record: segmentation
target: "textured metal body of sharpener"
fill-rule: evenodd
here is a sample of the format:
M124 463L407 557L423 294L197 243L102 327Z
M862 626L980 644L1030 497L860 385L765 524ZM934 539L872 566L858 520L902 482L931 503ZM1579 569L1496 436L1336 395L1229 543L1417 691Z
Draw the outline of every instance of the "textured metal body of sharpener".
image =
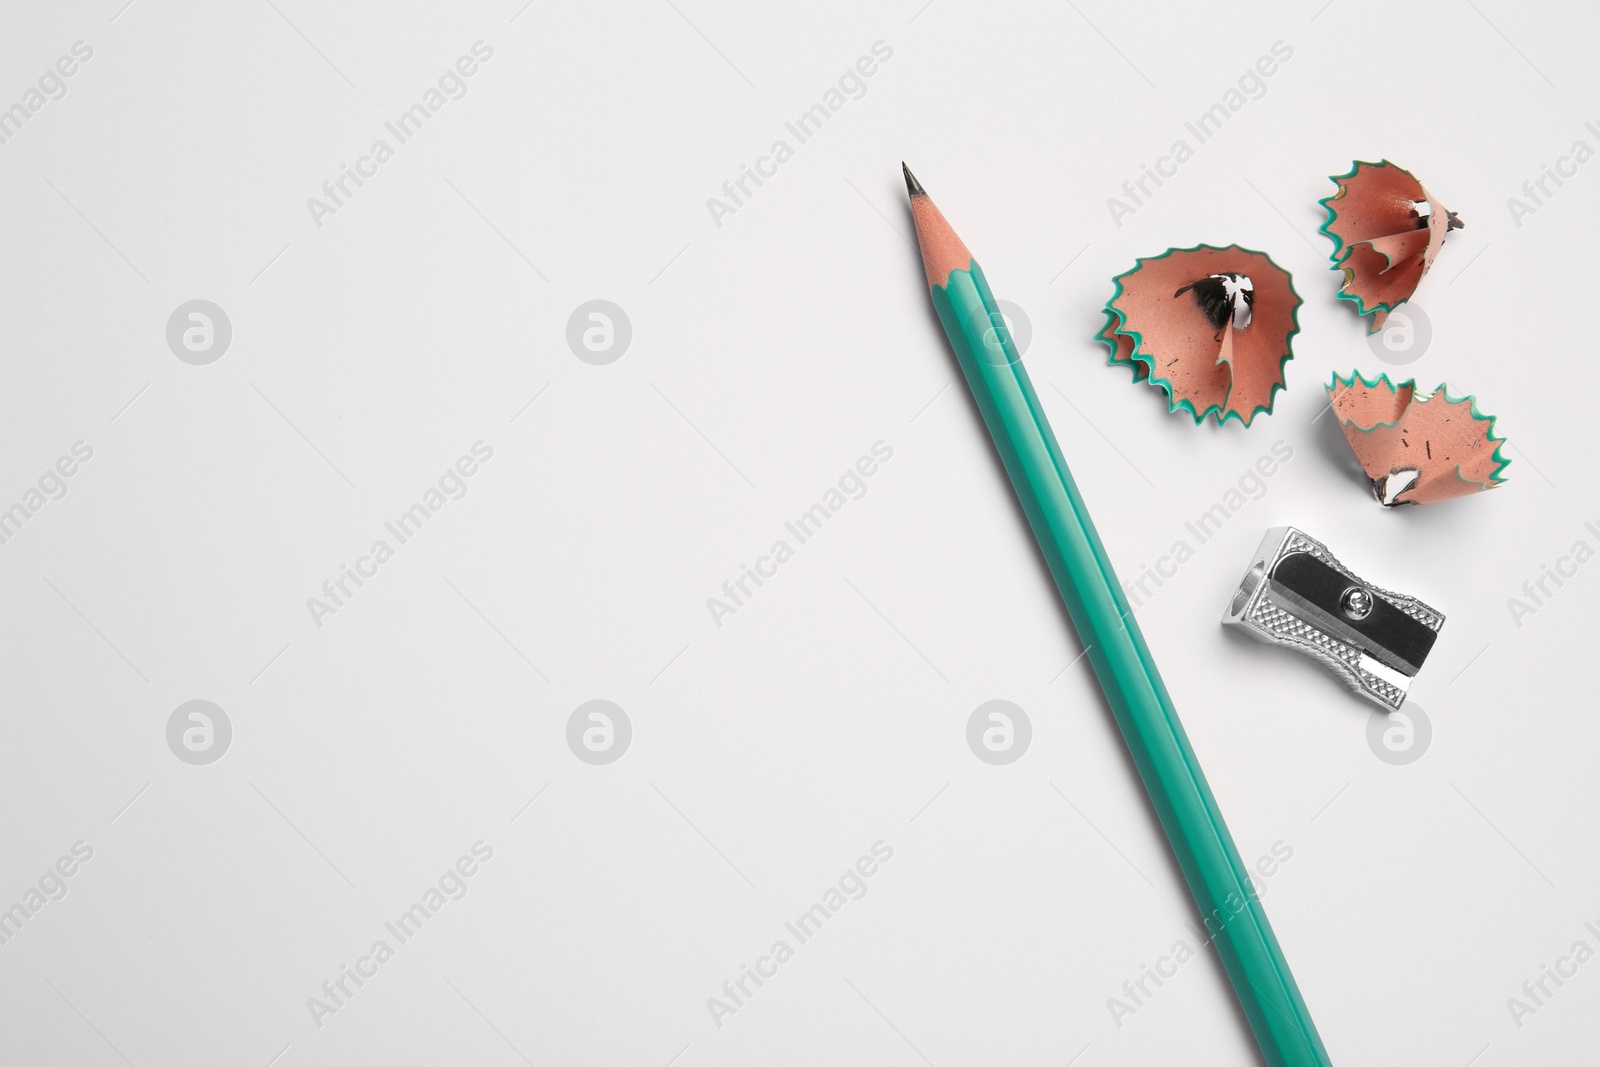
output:
M1294 649L1322 662L1358 694L1390 710L1400 708L1412 680L1430 652L1445 616L1417 599L1373 586L1346 569L1325 546L1292 526L1269 529L1221 622L1261 641Z

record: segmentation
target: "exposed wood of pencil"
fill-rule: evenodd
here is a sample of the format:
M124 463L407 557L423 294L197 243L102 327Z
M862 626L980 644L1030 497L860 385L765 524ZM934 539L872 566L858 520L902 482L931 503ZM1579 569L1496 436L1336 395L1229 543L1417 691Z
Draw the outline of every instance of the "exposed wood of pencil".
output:
M973 256L931 200L904 162L903 167L915 227L929 287L944 285L952 271L966 269L972 264Z

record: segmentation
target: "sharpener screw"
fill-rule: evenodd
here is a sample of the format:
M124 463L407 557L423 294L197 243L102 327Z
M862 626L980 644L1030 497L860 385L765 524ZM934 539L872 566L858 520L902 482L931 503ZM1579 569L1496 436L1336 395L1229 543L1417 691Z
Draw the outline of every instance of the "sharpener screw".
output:
M1360 587L1351 587L1344 591L1341 597L1341 609L1346 616L1354 621L1366 618L1372 611L1374 604L1374 598L1371 593Z

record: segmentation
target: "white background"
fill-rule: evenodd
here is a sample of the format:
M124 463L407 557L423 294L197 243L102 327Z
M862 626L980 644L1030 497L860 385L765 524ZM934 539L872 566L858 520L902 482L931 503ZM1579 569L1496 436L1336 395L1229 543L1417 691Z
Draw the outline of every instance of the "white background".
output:
M1558 1064L1594 1055L1600 963L1588 963L1518 1028L1506 1001L1600 922L1594 658L1596 562L1518 624L1506 604L1600 520L1593 451L1595 162L1517 226L1506 203L1598 121L1593 18L1558 3L1040 5L811 3L761 11L697 0L612 4L119 0L27 6L12 0L0 31L0 107L16 102L79 39L94 55L1 151L0 506L10 507L79 439L94 455L1 551L0 908L81 840L94 855L0 952L0 1059L9 1064L866 1064L1254 1062L1253 1044L1214 956L1193 961L1118 1026L1107 1001L1184 937L1195 911L930 312L898 170L906 158L1034 332L1026 363L1119 571L1151 565L1279 439L1295 456L1138 613L1245 859L1285 842L1294 857L1263 884L1265 904L1333 1059L1342 1064ZM1191 425L1093 343L1113 277L1140 257L1200 241L1261 248L1290 270L1304 301L1285 393L1250 429ZM1392 767L1367 746L1371 710L1308 660L1222 631L1221 611L1266 527L1298 524L1364 576L1437 605L1448 622L1412 693L1434 727L1423 759ZM1383 510L1352 475L1321 384L1349 369L1392 370L1475 394L1511 442L1506 487L1430 509ZM1407 166L1465 220L1420 288L1432 345L1409 367L1386 367L1336 289L1317 202L1357 157ZM894 458L736 614L714 627L705 602L881 439ZM494 458L335 615L315 625L306 604L479 439ZM336 1014L312 1022L311 998L481 838L494 858ZM737 1013L713 1024L711 998L880 839L894 858ZM894 52L853 100L720 227L705 204L881 40ZM1281 39L1294 54L1155 197L1117 227L1105 205ZM320 228L306 205L479 39L494 57ZM581 763L564 739L571 711L593 697L616 701L632 720L632 747L609 767ZM1018 763L987 766L964 740L972 709L1000 697L1027 710L1034 740ZM595 297L625 308L634 339L617 363L582 363L564 340L569 314ZM167 748L167 717L192 698L217 702L234 727L222 760L192 767ZM168 350L167 317L196 297L226 309L234 340L218 362L194 367Z

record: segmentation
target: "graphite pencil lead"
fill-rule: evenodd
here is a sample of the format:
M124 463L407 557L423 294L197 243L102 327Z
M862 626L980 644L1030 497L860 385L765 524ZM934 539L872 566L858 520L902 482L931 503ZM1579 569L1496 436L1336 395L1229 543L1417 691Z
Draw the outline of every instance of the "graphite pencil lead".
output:
M904 162L902 160L902 167L909 196L914 197L927 196L926 192Z

